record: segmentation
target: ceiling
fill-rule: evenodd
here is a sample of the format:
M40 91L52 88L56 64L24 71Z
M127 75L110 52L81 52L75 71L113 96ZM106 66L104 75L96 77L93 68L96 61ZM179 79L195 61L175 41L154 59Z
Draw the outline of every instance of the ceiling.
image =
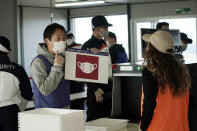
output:
M105 0L106 3L101 5L117 4L132 3L130 4L145 3L159 2L176 1L189 1L187 0ZM18 5L24 6L28 6L43 7L50 7L50 2L51 0L17 0ZM86 0L63 0L69 2L84 1L88 1ZM63 1L61 0L52 0L53 2L54 5L55 1ZM98 0L90 0L93 1L100 1Z

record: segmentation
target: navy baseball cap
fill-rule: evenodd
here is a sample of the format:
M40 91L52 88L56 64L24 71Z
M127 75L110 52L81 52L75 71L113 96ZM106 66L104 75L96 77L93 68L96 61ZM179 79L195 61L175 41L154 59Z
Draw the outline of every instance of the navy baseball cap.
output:
M184 33L180 33L181 40L185 41L187 44L191 44L192 43L192 39L188 38L188 36Z
M108 27L113 25L109 23L108 23L107 19L103 16L101 15L99 15L92 18L92 26L95 27L99 27L103 26Z
M5 37L4 36L0 36L0 51L2 51L8 53L11 51L10 45L10 41Z

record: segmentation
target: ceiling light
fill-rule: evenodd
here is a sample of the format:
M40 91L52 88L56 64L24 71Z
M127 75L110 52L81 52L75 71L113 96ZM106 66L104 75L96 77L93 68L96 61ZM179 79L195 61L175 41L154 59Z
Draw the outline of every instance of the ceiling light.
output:
M74 1L74 2L79 0L56 0L54 1L57 2L73 2Z
M98 4L102 4L106 2L104 1L86 1L82 2L76 2L62 3L57 3L56 2L55 7L61 7L74 6L78 6L87 5Z

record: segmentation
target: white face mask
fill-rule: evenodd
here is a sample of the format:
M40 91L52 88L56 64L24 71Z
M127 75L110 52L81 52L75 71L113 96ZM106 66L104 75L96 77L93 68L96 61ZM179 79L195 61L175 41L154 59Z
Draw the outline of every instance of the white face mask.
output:
M105 38L108 36L109 32L108 31L104 31L103 36Z
M182 43L181 46L181 51L185 51L187 48L187 44Z
M101 31L99 33L101 36L102 37L106 38L108 36L109 32L106 30L102 28L101 27Z
M111 46L109 42L110 41L106 41L106 44L108 48Z
M67 46L69 46L73 44L74 40L72 39L67 39L66 42Z
M60 41L58 42L54 42L53 45L54 43L54 48L52 50L56 53L60 54L64 52L66 47L66 41Z

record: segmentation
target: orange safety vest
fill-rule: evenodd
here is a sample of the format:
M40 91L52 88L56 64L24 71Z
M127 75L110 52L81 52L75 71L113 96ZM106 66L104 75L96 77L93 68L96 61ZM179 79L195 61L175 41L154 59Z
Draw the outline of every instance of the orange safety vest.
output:
M152 119L146 131L189 131L188 118L189 99L189 91L185 94L184 94L177 96L173 96L173 95L169 87L166 87L164 92L161 92L161 87L159 87L159 88L156 100L156 105ZM141 110L141 116L142 114L143 108L142 108L144 96L143 91L143 86L142 89Z

